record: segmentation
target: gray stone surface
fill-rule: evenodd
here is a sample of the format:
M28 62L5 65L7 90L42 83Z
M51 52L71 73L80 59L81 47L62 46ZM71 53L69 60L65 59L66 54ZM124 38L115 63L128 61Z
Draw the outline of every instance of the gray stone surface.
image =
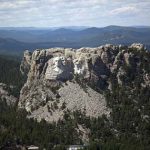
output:
M20 98L18 106L21 108L24 108L32 114L28 117L33 117L39 120L43 118L48 121L56 121L63 117L64 113L67 109L71 111L81 110L83 112L88 116L95 117L101 116L103 114L109 115L111 110L106 107L105 99L103 95L93 90L95 87L99 90L103 90L103 91L107 89L111 90L112 86L110 79L111 75L115 73L116 80L121 86L126 78L125 65L129 66L131 70L136 71L137 68L140 62L140 58L139 58L133 54L131 48L142 51L144 47L142 44L133 44L129 47L121 46L122 45L116 46L108 44L95 48L79 48L81 49L56 48L36 50L31 54L27 51L25 52L23 62L22 60L21 68L28 68L26 72L28 76L27 81L23 87L20 94ZM142 85L145 86L150 83L150 75L143 72L143 81ZM75 81L75 76L83 80L84 84L88 83L88 85L84 88Z

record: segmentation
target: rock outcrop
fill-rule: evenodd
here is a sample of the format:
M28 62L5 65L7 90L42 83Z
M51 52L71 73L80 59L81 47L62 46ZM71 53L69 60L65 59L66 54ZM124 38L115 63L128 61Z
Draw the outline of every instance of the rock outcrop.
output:
M1 101L5 101L7 105L12 106L14 106L16 104L17 100L17 98L16 98L10 94L9 89L14 88L10 86L9 88L6 84L2 83L0 83L0 99Z
M31 63L31 59L32 53L27 50L24 52L24 56L20 66L20 70L22 74L27 74L29 72Z
M107 89L111 89L111 84L110 79L112 74L116 74L117 82L122 85L124 81L123 78L127 75L123 67L124 65L128 66L133 67L136 73L136 68L141 60L132 53L132 49L136 49L141 52L144 48L144 46L140 44L133 44L129 47L121 46L122 45L116 46L109 44L95 48L82 48L78 49L60 48L55 48L39 50L35 50L32 54L27 51L25 51L24 57L21 65L21 69L22 73L27 73L28 77L27 81L21 91L19 103L19 108L24 108L32 114L28 117L33 117L39 120L43 118L48 121L56 121L64 116L64 112L68 110L73 111L80 110L84 112L87 116L96 117L106 114L108 117L111 110L107 108L104 95L97 91L103 91ZM147 78L148 80L149 75L145 75L145 82ZM77 82L78 79L81 83Z

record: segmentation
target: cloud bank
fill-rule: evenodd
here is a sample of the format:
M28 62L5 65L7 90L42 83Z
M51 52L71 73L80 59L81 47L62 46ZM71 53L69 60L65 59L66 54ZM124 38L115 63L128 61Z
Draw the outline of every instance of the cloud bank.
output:
M125 1L119 0L0 0L0 26L19 26L24 27L28 26L43 27L66 26L98 26L98 27L110 25L120 25L124 26L137 25L150 25L150 13L149 15L150 7L150 0L123 0Z

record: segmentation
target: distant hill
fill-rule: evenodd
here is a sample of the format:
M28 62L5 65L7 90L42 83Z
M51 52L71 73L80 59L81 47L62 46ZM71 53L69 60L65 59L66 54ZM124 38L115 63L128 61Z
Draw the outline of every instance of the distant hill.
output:
M74 27L52 28L32 28L34 27L26 28L0 28L0 51L9 51L10 52L15 51L19 52L18 51L22 52L22 50L27 49L33 50L34 49L38 48L59 47L70 47L74 48L85 47L95 47L104 44L108 43L113 44L121 44L128 45L132 43L140 43L138 42L145 44L149 49L150 45L150 27L139 26L135 27L130 27L112 26L108 26L106 27L100 28L92 27L88 28L88 27Z

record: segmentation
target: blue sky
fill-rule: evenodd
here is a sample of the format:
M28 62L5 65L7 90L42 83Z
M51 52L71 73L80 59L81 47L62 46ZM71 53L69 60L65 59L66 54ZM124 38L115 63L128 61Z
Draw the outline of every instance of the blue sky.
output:
M71 26L94 26L101 27L109 25L119 25L123 26L142 25L150 25L150 0L0 0L0 26L4 26L27 27L48 27Z

